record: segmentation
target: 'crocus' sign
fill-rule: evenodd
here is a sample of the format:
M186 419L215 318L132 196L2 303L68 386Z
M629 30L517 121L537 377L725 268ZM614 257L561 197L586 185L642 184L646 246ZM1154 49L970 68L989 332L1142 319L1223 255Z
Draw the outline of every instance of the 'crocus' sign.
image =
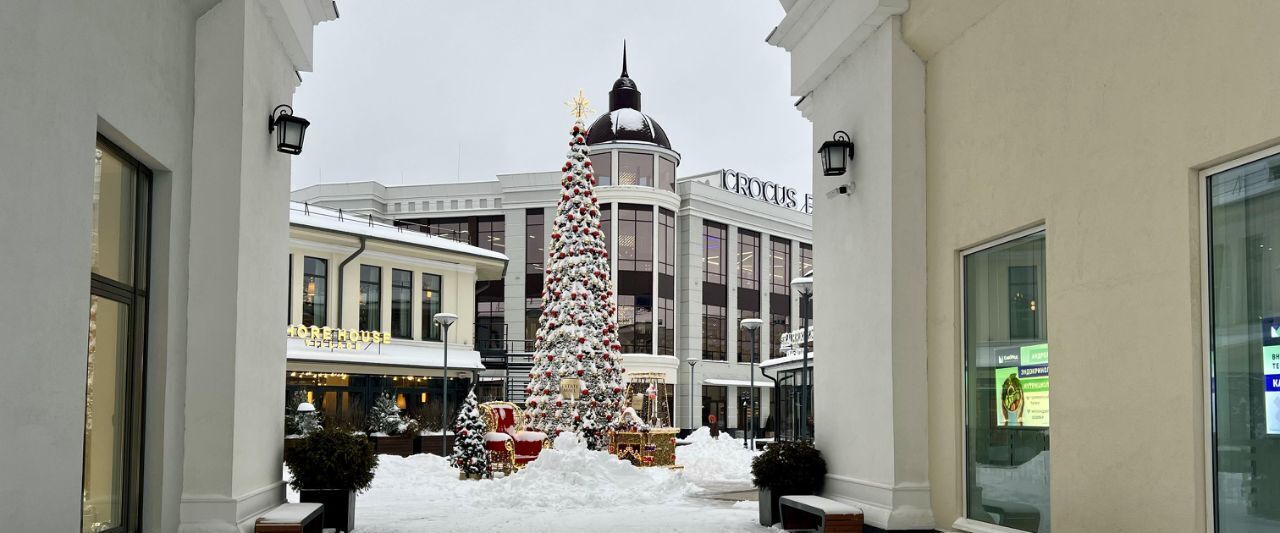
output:
M799 193L795 189L748 175L737 171L725 169L721 171L721 185L723 189L754 199L767 202L775 205L812 214L813 198L811 194L804 194L802 201Z

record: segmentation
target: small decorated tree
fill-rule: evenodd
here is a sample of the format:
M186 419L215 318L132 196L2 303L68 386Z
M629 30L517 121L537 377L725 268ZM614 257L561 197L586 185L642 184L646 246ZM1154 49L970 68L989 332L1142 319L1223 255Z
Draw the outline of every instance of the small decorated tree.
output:
M486 432L486 427L479 409L478 402L473 387L459 410L453 431L455 436L454 451L450 458L450 464L460 470L460 477L476 478L488 474L488 453L485 447L484 436Z
M588 156L586 134L580 106L575 113L579 117L571 129L567 162L562 166L561 194L552 228L543 295L543 312L540 321L525 413L527 426L554 436L566 431L575 432L584 437L590 449L606 448L610 430L617 428L622 415L624 392L617 325L617 308L612 287L608 254L601 229L598 200L594 193L595 179Z
M390 436L398 435L404 431L406 424L394 399L389 393L384 392L376 399L369 416L368 429L371 434L382 434Z
M307 402L306 391L298 390L293 392L287 405L286 422L286 435L305 436L320 428L319 413L313 409L306 411L299 411L299 406Z

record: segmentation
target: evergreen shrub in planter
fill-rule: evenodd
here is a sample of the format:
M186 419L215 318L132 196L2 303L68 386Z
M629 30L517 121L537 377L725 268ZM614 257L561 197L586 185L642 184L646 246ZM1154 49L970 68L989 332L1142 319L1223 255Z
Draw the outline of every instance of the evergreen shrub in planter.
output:
M820 452L808 441L784 441L770 445L765 452L753 459L752 464L753 484L759 488L759 516L761 525L769 527L778 521L779 501L782 496L816 494L821 491L827 471L826 463Z
M324 527L349 532L354 528L354 506L356 493L366 490L372 482L377 462L373 447L367 438L344 428L333 427L316 430L300 441L285 457L285 461L292 475L291 486L299 491L301 501L324 504Z

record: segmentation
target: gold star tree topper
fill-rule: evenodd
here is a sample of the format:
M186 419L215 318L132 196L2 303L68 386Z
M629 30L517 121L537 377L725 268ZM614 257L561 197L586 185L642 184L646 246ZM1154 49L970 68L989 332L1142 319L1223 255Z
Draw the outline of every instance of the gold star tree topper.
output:
M594 110L590 106L590 101L586 98L582 89L580 89L576 97L569 101L564 102L570 109L570 114L576 118L581 119L586 116L593 114Z

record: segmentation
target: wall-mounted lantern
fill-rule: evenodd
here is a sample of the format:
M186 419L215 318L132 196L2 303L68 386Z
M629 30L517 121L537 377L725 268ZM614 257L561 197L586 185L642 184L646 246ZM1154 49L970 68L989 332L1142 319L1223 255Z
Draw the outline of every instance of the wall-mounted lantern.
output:
M818 152L821 158L824 176L837 176L845 174L848 166L854 155L854 145L845 131L837 131L834 135L832 140L823 143Z
M277 151L284 153L294 155L300 154L303 147L305 132L310 123L307 119L299 117L293 115L293 109L288 105L278 105L269 116L269 132L277 133Z

